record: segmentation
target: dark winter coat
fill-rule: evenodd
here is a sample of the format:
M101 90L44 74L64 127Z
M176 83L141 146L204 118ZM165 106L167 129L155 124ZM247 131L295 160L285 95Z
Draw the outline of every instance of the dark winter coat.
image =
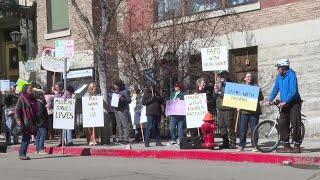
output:
M160 116L162 113L161 103L162 105L164 101L163 98L158 94L160 93L155 93L155 94L153 97L151 89L147 89L144 91L144 95L142 100L142 104L146 106L146 115Z
M130 91L126 88L125 88L118 93L118 94L122 96L120 97L119 101L118 108L116 108L117 111L121 111L128 110L129 112L129 104L130 104L132 100L131 98Z
M45 129L48 125L48 114L46 106L46 102L44 102L38 99L37 101L38 111L38 118L36 120L36 126L39 127L45 127Z
M15 112L16 118L16 120L20 120L21 122L21 132L33 135L36 135L36 127L37 109L37 101L32 97L28 98L21 94L19 98L17 103Z

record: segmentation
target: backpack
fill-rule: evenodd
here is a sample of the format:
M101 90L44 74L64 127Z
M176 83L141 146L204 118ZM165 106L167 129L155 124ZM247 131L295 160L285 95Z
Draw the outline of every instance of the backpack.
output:
M203 141L203 140L202 136L197 136L199 137L185 137L181 139L180 145L180 149L203 149L202 145Z

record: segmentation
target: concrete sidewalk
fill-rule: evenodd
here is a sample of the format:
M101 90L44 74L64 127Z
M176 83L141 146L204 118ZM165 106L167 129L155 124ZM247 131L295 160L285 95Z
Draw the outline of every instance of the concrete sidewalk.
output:
M109 145L104 145L90 146L86 145L86 139L74 139L74 146L68 147L64 147L64 154L68 155L83 156L121 157L130 158L148 158L171 159L200 160L226 161L233 162L269 163L274 164L320 164L320 139L305 139L302 145L303 150L301 154L280 154L275 152L271 153L252 152L252 149L248 142L248 148L246 148L245 152L237 152L237 150L219 150L217 146L214 150L201 149L197 150L180 150L179 146L176 145L159 147L155 146L155 143L151 143L151 148L145 148L143 143L132 143L130 145L125 145L113 143ZM46 141L46 152L53 154L62 154L62 148L57 146L59 140L54 140L50 141ZM33 153L36 151L35 146L31 145L28 152ZM18 151L19 146L11 146L8 150ZM216 139L216 141L219 145L221 139ZM167 141L162 143L166 145Z

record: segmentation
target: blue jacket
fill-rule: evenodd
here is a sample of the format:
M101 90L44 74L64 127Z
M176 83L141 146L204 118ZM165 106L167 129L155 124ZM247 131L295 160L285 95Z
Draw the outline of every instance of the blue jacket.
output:
M283 102L290 103L296 101L301 101L301 99L298 88L298 85L296 73L291 69L290 68L284 76L280 75L278 75L274 86L272 91L269 97L269 101L273 101L274 99L277 95L280 90L280 101Z

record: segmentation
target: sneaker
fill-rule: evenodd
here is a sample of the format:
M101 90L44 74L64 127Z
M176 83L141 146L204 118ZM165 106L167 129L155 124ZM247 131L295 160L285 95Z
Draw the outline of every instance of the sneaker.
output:
M237 151L240 152L244 152L244 148L242 147L238 147Z
M151 147L149 143L147 143L146 142L145 147Z
M69 142L71 143L67 143L66 146L74 146L73 142Z
M179 145L180 145L180 140L178 139L176 144Z
M260 151L256 148L254 148L253 147L252 152L258 152Z
M169 146L177 144L177 142L172 140L173 141L171 141L166 145Z
M277 153L293 153L293 148L291 146L287 146L276 150Z
M291 153L301 153L301 150L300 145L294 145L293 152Z
M31 158L27 156L20 156L19 159L22 160L31 160Z
M156 146L165 146L161 143L156 143Z
M45 150L41 150L39 151L38 152L39 155L44 155L49 154L44 151Z

